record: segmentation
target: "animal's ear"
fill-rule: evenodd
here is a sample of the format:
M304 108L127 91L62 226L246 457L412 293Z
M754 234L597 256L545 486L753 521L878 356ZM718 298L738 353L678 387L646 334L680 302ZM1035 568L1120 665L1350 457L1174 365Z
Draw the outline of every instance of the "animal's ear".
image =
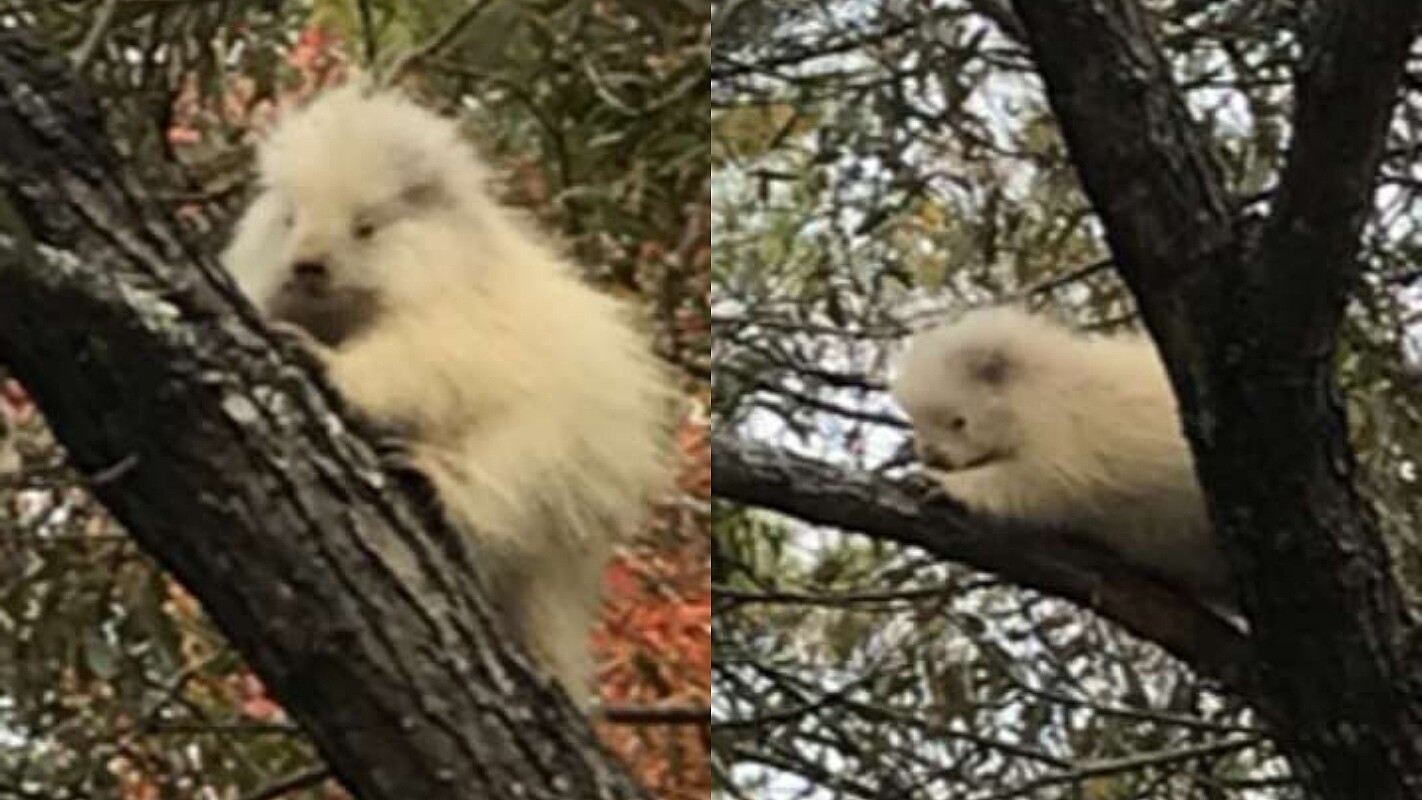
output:
M407 186L401 193L401 201L411 207L422 209L442 205L448 201L448 193L446 187L439 178L432 176L425 176Z
M973 381L994 387L1000 387L1010 380L1015 369L1014 362L1005 350L995 347L986 347L969 352L967 360L968 374Z

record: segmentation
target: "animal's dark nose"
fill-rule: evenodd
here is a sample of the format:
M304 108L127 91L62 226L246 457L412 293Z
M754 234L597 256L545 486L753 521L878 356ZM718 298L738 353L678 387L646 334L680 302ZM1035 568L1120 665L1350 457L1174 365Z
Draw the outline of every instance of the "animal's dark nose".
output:
M293 263L292 272L295 279L304 282L313 282L325 279L328 274L328 267L323 261L311 259L305 259Z

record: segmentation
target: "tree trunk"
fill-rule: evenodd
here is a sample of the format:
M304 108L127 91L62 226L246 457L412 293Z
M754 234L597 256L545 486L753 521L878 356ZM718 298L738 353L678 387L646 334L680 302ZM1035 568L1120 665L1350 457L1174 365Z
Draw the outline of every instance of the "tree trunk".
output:
M1334 800L1422 798L1422 681L1413 647L1418 628L1394 581L1375 515L1357 489L1358 472L1331 363L1344 307L1358 272L1359 233L1369 213L1386 131L1422 6L1416 2L1303 4L1310 19L1294 87L1293 140L1260 238L1241 225L1223 178L1170 75L1168 64L1137 0L1015 0L1016 9L1087 195L1105 224L1111 249L1170 368L1214 524L1240 580L1258 658L1258 682L1275 734L1313 795Z
M183 244L170 221L125 180L101 134L95 106L75 84L63 61L38 51L13 32L0 35L0 357L31 393L94 492L139 542L192 592L317 745L343 784L361 800L532 798L562 800L646 798L600 747L585 720L505 637L475 581L465 541L383 472L332 393L300 367L293 349L274 340L212 262Z

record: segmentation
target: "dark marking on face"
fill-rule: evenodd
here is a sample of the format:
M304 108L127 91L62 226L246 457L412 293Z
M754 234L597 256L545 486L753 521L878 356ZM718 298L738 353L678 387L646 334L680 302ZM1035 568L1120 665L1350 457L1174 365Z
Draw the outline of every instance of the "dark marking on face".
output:
M1011 360L1003 350L993 348L984 350L970 354L968 358L968 366L971 377L976 381L989 386L1001 386L1009 380L1013 371L1013 366Z
M298 325L326 346L337 347L371 327L382 312L381 303L373 290L320 288L294 281L283 284L267 301L265 311L271 318Z
M412 208L423 209L447 204L451 199L443 183L432 179L418 182L408 186L400 193L400 202Z
M931 446L921 446L918 448L920 461L927 467L943 471L951 471L955 468L950 460L939 450Z

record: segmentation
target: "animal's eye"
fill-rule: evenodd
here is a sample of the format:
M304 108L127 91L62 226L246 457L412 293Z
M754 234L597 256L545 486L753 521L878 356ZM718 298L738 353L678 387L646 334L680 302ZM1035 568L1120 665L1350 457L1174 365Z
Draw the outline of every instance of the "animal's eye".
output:
M291 228L294 226L295 218L294 212L288 211L282 216L282 224L287 228Z
M967 422L966 418L960 415L955 415L949 419L948 425L951 430L956 431L962 431L966 426Z
M369 221L358 221L353 225L352 233L355 238L363 240L371 238L376 231L376 225Z

